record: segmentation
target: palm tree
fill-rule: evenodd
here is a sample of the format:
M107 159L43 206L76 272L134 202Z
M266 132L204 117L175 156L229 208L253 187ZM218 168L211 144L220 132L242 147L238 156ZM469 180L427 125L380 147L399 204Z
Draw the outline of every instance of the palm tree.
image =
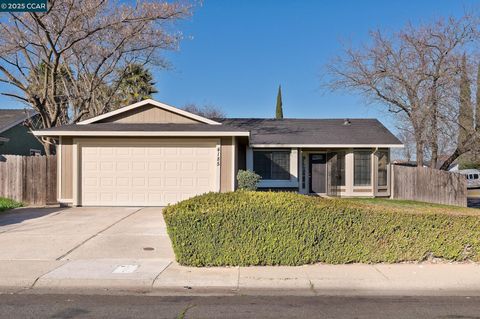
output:
M140 64L133 63L126 66L126 68L118 72L119 81L118 83L119 101L118 105L119 107L135 103L151 97L153 94L158 92L155 87L155 82L153 81L153 77L150 71Z

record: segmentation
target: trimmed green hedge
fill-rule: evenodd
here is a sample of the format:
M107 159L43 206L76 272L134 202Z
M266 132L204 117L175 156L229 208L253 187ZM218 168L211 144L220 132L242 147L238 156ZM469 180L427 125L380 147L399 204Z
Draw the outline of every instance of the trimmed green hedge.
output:
M324 199L291 193L238 191L231 193L211 193L193 198L165 208L164 215L177 260L180 264L193 266L258 265L299 265L320 262L336 264L360 262L365 263L412 261L421 261L431 256L457 261L468 260L479 261L480 237L480 216L464 214L449 214L437 212L418 213L390 207L374 206L353 201L337 199Z

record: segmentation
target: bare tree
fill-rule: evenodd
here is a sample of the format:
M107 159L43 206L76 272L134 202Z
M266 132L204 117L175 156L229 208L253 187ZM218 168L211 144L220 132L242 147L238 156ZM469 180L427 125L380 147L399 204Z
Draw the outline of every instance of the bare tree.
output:
M112 101L118 89L114 84L122 82L117 71L132 63L166 66L160 55L163 50L176 50L181 34L172 31L171 24L176 21L189 15L191 11L191 5L177 2L162 2L154 0L138 0L133 5L113 0L50 0L47 13L11 13L0 19L0 82L9 84L8 89L0 94L15 98L32 106L39 114L44 128L52 127L103 113L112 108ZM43 141L47 154L51 152L50 141Z
M357 49L349 47L327 67L332 80L327 85L332 89L355 90L372 102L379 102L387 107L388 111L396 115L401 119L407 118L415 139L417 166L423 166L425 159L425 151L429 150L432 167L436 167L440 148L439 143L445 128L450 127L452 122L458 123L458 82L461 66L461 57L464 49L477 35L475 23L469 16L458 19L440 19L430 24L417 27L410 24L397 33L389 34L379 31L371 32L371 44Z
M216 119L214 118L221 119L226 117L225 112L218 107L217 106L209 105L198 106L198 105L191 103L192 104L188 104L183 107L184 110L204 117L212 119Z
M404 159L408 162L411 161L416 148L415 141L415 137L413 133L413 129L411 128L411 124L407 119L403 121L398 121L397 129L399 133L398 132L398 137L402 142L404 144L404 148L396 152L399 156L401 154L404 156L400 159Z

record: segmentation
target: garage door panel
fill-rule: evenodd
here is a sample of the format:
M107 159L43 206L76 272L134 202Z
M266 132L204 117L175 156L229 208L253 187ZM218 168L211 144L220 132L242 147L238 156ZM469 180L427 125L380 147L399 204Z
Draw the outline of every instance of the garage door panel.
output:
M162 185L162 179L159 177L149 177L148 180L148 186L151 187L158 187Z
M142 187L146 186L146 185L145 181L146 177L133 177L132 180L132 186L135 187Z
M114 162L112 161L102 161L100 164L100 170L104 171L108 170L110 171L114 170Z
M125 145L121 146L103 145L81 145L82 179L82 186L81 205L97 205L112 206L119 205L142 206L161 206L176 202L193 196L211 191L215 191L217 187L216 144L214 141L206 143L193 142L187 145Z
M112 192L101 192L100 195L100 201L113 202L115 198L115 194Z
M100 183L102 187L113 187L114 185L114 178L112 177L102 177L101 179L101 183Z
M193 171L194 167L194 165L193 161L185 161L181 163L181 169L184 170Z
M162 171L162 163L160 161L157 161L153 162L148 162L148 168L150 172L161 171Z

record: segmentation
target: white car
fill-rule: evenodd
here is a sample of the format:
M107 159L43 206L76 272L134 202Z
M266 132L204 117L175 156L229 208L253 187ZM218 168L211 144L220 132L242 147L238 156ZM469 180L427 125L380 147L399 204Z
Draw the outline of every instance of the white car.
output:
M467 180L467 188L471 189L474 188L480 188L480 170L474 169L467 169L465 170L460 170L459 172L465 176Z

